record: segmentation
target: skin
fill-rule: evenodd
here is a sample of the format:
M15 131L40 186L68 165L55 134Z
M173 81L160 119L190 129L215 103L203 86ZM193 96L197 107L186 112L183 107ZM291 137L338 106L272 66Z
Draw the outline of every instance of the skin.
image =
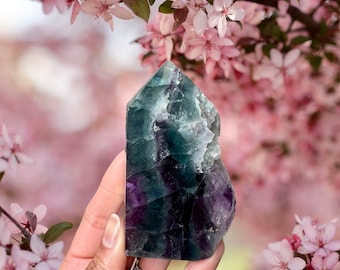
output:
M123 216L124 210L126 157L124 150L116 157L107 170L103 177L98 189L86 208L81 222L68 252L65 257L60 270L72 270L76 269L83 270L104 270L108 269L123 270L130 269L133 259L125 256L125 229ZM215 270L224 252L224 245L222 241L217 247L216 251L210 258L194 262L190 262L186 265L185 270ZM166 270L170 262L169 260L149 258L141 258L139 264L140 268L144 270ZM119 221L117 215L120 215Z

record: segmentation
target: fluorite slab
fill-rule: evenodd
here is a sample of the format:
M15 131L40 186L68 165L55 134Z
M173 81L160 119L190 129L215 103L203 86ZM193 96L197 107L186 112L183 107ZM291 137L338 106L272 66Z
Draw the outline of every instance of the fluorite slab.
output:
M166 62L128 104L127 109L127 142L126 151L127 155L126 210L126 252L128 256L192 260L198 260L211 256L217 246L227 231L234 216L235 208L235 196L226 170L220 159L220 150L217 140L220 128L219 116L214 106L186 76L172 62Z

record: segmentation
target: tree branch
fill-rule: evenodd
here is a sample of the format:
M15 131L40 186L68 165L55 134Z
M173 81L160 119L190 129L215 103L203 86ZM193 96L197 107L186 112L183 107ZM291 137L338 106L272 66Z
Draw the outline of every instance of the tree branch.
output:
M2 213L18 228L28 241L29 241L31 237L30 233L23 228L23 226L22 226L6 211L0 206L0 217Z

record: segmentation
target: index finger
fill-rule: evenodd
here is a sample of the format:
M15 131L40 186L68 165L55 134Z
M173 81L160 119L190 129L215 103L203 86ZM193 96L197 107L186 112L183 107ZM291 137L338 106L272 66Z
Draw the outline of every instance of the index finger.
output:
M109 167L103 177L98 189L88 205L83 216L82 220L76 233L67 256L70 256L74 258L85 259L89 259L93 258L100 245L107 220L113 213L117 213L123 204L125 193L125 180L126 156L123 150L114 160Z

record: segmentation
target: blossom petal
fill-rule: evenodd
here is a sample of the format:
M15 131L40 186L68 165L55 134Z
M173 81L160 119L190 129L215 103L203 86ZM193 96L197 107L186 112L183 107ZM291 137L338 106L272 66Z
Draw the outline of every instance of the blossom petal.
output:
M193 47L200 46L204 46L206 42L205 41L203 38L193 38L188 41L188 45Z
M284 262L288 262L292 259L294 254L290 244L289 243L285 238L281 243L280 253Z
M306 236L309 240L313 242L317 241L318 236L317 235L317 230L314 226L310 224L306 224L304 227L304 231Z
M52 270L50 267L47 262L43 261L39 263L35 266L35 270Z
M62 253L63 248L64 244L62 241L59 241L55 243L47 248L48 250L48 257L51 258L56 258L60 257L60 256Z
M255 68L253 75L253 79L256 80L264 79L265 78L270 79L278 75L280 71L280 70L272 66L266 65L260 65Z
M66 0L59 0L55 1L55 3L56 7L60 13L63 13L64 9L66 8L67 4Z
M213 71L216 65L216 63L213 59L209 58L206 62L205 69L206 73L209 74Z
M101 14L98 14L98 5L101 5L95 0L86 0L88 1L84 1L81 6L81 11L82 11L89 14L98 16Z
M18 257L19 257L23 260L28 262L29 263L36 263L40 262L41 258L36 254L35 254L32 252L25 250L19 250L18 253Z
M223 16L222 16L219 21L217 25L217 27L218 33L220 37L224 37L227 32L227 21L225 17Z
M172 15L168 14L162 14L159 21L159 30L162 35L167 35L171 34L173 29L174 23L174 19Z
M231 39L225 38L217 38L219 39L214 39L214 43L217 45L222 46L230 46L234 45L233 41Z
M294 217L295 219L298 224L302 224L302 220L300 218L297 214L294 214Z
M5 160L1 158L0 159L0 172L2 172L6 171L6 170L8 167L8 162Z
M209 56L215 61L219 61L221 57L221 52L219 48L215 46L212 46L210 52Z
M43 11L45 15L46 13L46 15L50 13L53 9L54 5L54 2L51 0L45 0L47 1L43 1Z
M47 227L40 224L37 224L36 228L34 232L35 233L39 235L43 233L46 233L48 229Z
M36 216L37 217L37 221L39 222L45 217L47 212L47 207L43 204L41 204L37 206L33 211L33 212Z
M11 234L9 230L7 228L4 220L2 219L0 219L0 246L3 245L7 245L10 241Z
M275 251L267 249L268 250L264 250L263 253L265 259L269 264L274 265L279 265L280 262L279 257L279 253Z
M314 269L322 269L323 265L323 259L322 257L318 255L314 255L312 258L312 259L311 263Z
M283 77L282 73L278 73L275 77L271 78L272 82L272 85L274 89L276 89L283 85L283 84L285 80L284 75Z
M171 60L171 57L173 49L173 41L171 37L166 37L168 38L165 38L164 42L165 52L167 60Z
M229 61L226 59L221 59L218 63L222 70L224 70L225 74L229 74L231 66Z
M273 242L268 244L269 249L273 250L277 252L280 252L281 245L281 241L276 241L278 242Z
M289 66L295 62L298 58L300 55L300 50L298 49L294 49L290 51L285 55L284 60L283 66L285 67Z
M208 19L206 14L201 8L195 15L193 19L193 24L195 32L199 35L201 35L203 34L205 29L207 28L208 24Z
M340 249L340 240L334 240L332 241L331 241L325 244L324 246L327 250L332 251L339 251Z
M288 269L293 270L303 270L305 268L306 264L306 263L303 259L299 258L296 258L296 257L292 259L288 262Z
M134 18L133 14L128 11L128 10L124 8L119 6L114 6L116 7L110 8L110 13L115 16L121 19L127 20L130 19Z
M228 9L228 18L234 21L238 21L242 20L245 16L245 11L241 8L237 7L233 7L233 6L229 8Z
M333 223L328 223L324 229L323 239L322 239L324 243L326 243L332 240L335 234L336 230L336 225Z
M24 212L24 209L17 203L11 203L10 206L10 210L12 215L15 216L16 216Z
M71 19L71 23L72 25L75 21L77 17L78 16L81 9L81 6L79 2L78 1L74 1L72 9Z
M204 51L204 46L197 46L189 48L186 52L186 56L190 59L195 59L201 56L202 56L202 55Z
M219 21L221 17L221 15L215 12L210 14L209 13L208 23L209 27L213 27L217 25L218 25Z
M38 255L40 256L42 254L46 251L46 246L44 242L35 234L31 235L30 246L33 252Z
M272 62L275 66L279 68L283 67L283 56L281 52L276 49L271 49L270 54L270 58Z
M233 2L233 0L214 0L214 1L213 5L216 11L224 11L222 10L226 7L232 6L231 5Z
M227 47L221 50L222 52L222 57L231 58L236 57L240 55L240 51L238 49L231 47L229 48Z
M2 125L2 136L4 139L6 143L9 148L12 148L13 145L11 140L7 129L5 125Z
M62 260L60 259L50 259L52 260L48 260L47 262L49 266L53 267L53 269L59 269L62 262Z
M324 265L325 269L333 269L335 265L336 265L339 260L339 254L337 252L333 252L329 254L324 258Z
M307 241L303 241L302 244L305 249L310 252L314 252L319 248L318 245L314 244L313 242Z

